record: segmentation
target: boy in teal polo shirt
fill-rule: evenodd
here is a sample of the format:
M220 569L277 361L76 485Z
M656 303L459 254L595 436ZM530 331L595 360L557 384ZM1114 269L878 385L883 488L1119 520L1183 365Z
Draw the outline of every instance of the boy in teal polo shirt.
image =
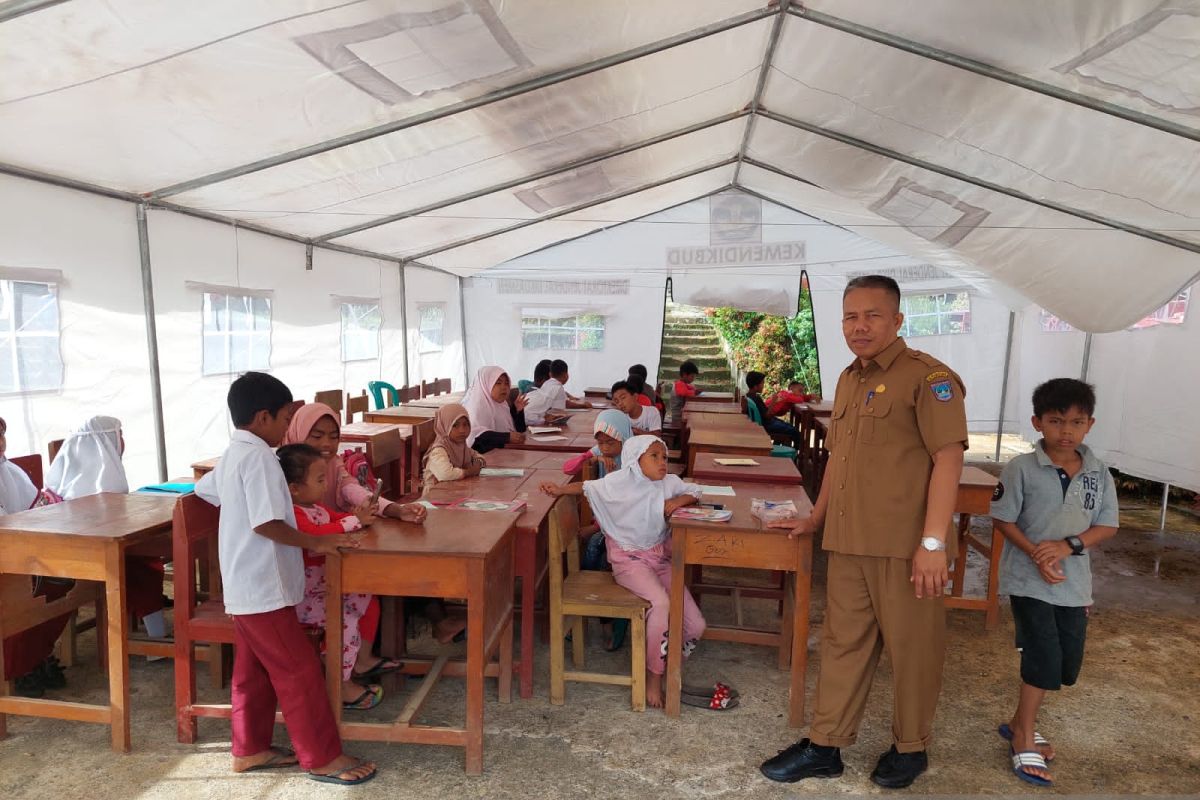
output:
M1118 523L1116 488L1110 471L1082 442L1094 423L1095 394L1090 384L1062 377L1042 384L1033 392L1033 426L1043 437L1032 452L1013 459L1004 469L991 504L991 517L1008 542L1000 559L1000 591L1010 596L1016 632L1016 645L1021 654L1021 686L1018 706L1010 723L1000 726L1000 735L1010 740L1013 771L1022 781L1043 787L1053 783L1045 763L1055 756L1048 742L1035 731L1036 715L1047 693L1075 683L1082 663L1088 611L1092 603L1090 561L1087 550L1116 534Z

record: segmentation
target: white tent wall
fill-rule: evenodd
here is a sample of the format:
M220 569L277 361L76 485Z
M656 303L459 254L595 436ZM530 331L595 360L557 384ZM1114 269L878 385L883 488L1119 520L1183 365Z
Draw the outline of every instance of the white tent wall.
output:
M169 469L170 475L190 475L189 463L222 452L232 429L225 401L228 387L237 374L203 375L202 294L206 286L271 292L271 350L269 371L289 386L296 398L311 401L315 391L331 389L358 392L379 375L399 374L403 368L399 273L393 263L318 250L314 252L312 271L306 269L304 245L166 211L152 211L148 220ZM342 363L340 301L346 297L381 300L382 322L379 360Z
M607 386L626 377L629 365L643 363L652 377L657 374L662 327L665 280L662 276L606 273L598 280L629 281L628 294L607 295L500 291L500 278L478 276L464 280L468 335L468 360L472 382L480 366L499 365L507 369L514 383L521 379L532 379L534 367L541 359L564 359L570 368L568 391L580 397L588 386ZM567 309L572 313L596 313L605 316L604 348L596 351L562 350L545 348L527 349L523 347L522 308ZM586 271L570 272L548 270L524 273L521 279L547 282L547 288L554 288L558 281L571 281L586 277ZM592 250L592 259L604 250Z
M459 282L458 277L426 268L404 267L407 316L408 370L407 384L414 385L435 379L450 378L456 391L465 389L464 380L465 357L462 339L462 307L459 294ZM435 305L443 308L442 344L440 349L428 342L423 345L420 333L421 308L426 305ZM396 380L386 379L398 386L402 383L402 370L398 368L392 374ZM470 335L474 332L474 320L468 311Z
M0 414L7 423L7 453L13 456L45 452L48 441L63 437L74 424L93 414L113 415L123 421L126 443L125 462L130 481L135 486L157 478L156 456L135 207L131 204L24 180L0 176L0 267L62 271L58 292L61 352L64 368L61 391L0 396Z

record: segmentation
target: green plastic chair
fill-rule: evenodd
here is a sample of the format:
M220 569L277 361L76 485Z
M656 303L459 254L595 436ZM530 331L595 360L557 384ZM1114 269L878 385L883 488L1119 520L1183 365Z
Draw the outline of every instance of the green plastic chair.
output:
M389 383L382 381L370 381L367 387L373 398L376 410L381 410L399 404L399 393L397 389ZM385 402L384 391L388 392L387 399Z
M530 380L522 379L518 381L518 388L521 395L527 394L535 388L534 382Z
M777 457L795 459L798 453L798 449L782 444L774 443L771 453L771 457ZM761 426L764 424L756 403L751 399L747 397L746 407L749 418L755 423Z

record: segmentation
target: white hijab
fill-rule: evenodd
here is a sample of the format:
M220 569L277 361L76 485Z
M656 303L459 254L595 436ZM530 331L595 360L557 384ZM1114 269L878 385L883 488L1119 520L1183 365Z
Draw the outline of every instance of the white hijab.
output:
M46 485L66 500L105 492L128 493L129 487L121 459L120 433L121 427L120 421L113 417L95 416L70 433L46 474Z
M669 473L661 482L647 478L640 467L639 459L656 441L666 447L659 437L639 434L625 441L621 456L622 467L599 480L588 481L583 484L583 491L604 534L610 537L624 550L636 551L649 549L661 543L666 538L667 528L664 510L666 500L684 494L700 497L700 488L693 484L686 484L677 476Z
M488 431L513 432L515 429L507 400L498 402L492 398L491 392L499 378L507 372L503 368L496 366L483 366L478 371L476 381L470 386L461 403L467 410L471 424L471 431L467 441L468 446L473 445L478 436Z
M16 513L31 508L38 495L38 491L24 470L10 461L4 456L0 454L0 514Z

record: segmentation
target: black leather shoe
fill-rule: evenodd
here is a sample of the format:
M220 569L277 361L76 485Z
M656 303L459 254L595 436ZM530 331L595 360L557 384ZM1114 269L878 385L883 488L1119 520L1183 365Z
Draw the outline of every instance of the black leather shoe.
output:
M896 789L909 787L928 767L927 752L898 753L894 745L881 756L871 776L871 780L879 787Z
M807 778L834 778L842 775L844 768L839 748L821 746L812 743L806 738L781 751L774 757L764 762L760 767L762 774L769 779L780 782L794 782Z

